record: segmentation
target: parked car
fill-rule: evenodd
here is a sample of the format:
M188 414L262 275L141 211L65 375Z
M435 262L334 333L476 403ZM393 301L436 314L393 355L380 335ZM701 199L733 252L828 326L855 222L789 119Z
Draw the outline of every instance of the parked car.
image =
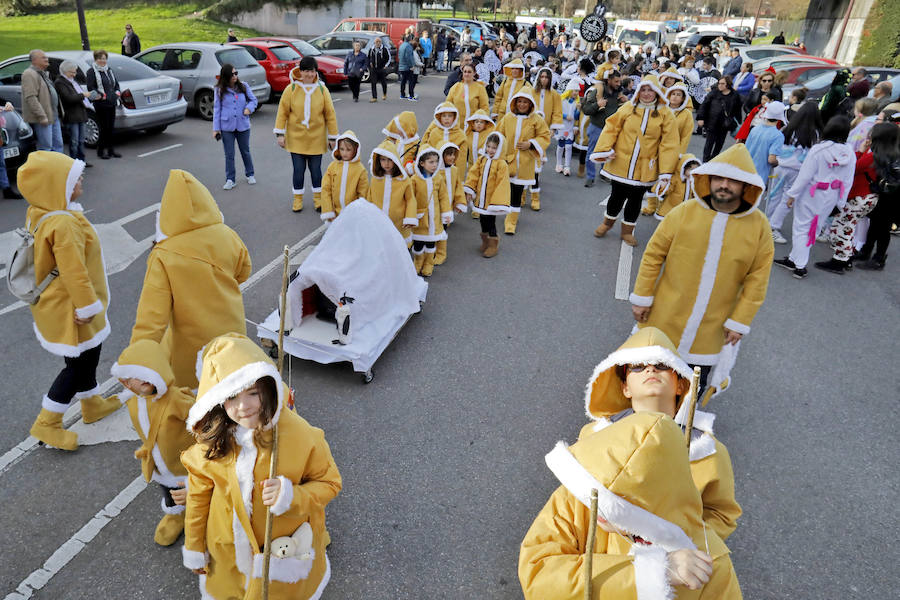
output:
M683 47L686 41L694 34L702 30L712 33L714 32L725 36L728 32L726 26L720 25L699 23L690 25L676 35L676 43Z
M759 26L758 28L757 26L755 33L755 37L764 37L768 36L770 32L769 28L763 26Z
M493 32L499 36L499 32L501 28L505 28L507 40L515 43L520 27L515 21L489 21L487 22L492 28Z
M243 42L253 42L258 41L285 44L294 49L301 57L310 56L316 59L320 79L328 86L339 86L347 82L347 77L344 71L344 57L338 58L326 55L306 41L298 38L269 36L244 39Z
M175 78L181 82L184 96L189 105L195 109L203 119L213 120L213 93L222 65L231 63L239 73L240 79L247 84L260 103L268 101L271 94L271 87L267 81L265 69L257 63L247 50L238 46L201 42L188 42L154 46L132 57L153 69Z
M753 62L753 72L757 74L762 72L770 67L778 71L788 71L796 67L800 67L809 65L820 66L826 66L834 68L840 67L839 63L830 59L821 58L807 55L784 55Z
M799 48L785 45L761 44L762 45L744 46L740 46L740 54L743 60L755 63L762 60L779 56L784 56L788 55L797 56L806 56L805 52Z
M29 124L24 121L20 113L16 111L5 111L0 114L6 121L0 133L3 143L1 149L7 171L14 171L25 162L28 154L36 148L36 138ZM6 105L6 99L0 97L0 106Z
M380 32L355 31L353 32L331 32L310 40L309 44L326 56L333 57L343 62L347 54L352 51L354 42L359 42L364 53L368 54L374 47L375 39L380 38L384 47L388 49L392 61L388 66L388 73L397 73L398 67L398 50L391 41L388 35ZM366 84L369 80L368 70L363 77L362 82Z
M684 48L692 48L699 44L704 45L712 45L713 42L720 38L724 41L728 41L732 47L736 46L749 45L749 41L747 38L737 37L716 32L710 32L702 29L700 32L692 34L684 43Z
M267 81L271 85L273 93L281 93L290 83L290 71L299 64L302 57L293 47L282 42L276 42L265 40L245 40L233 43L245 48L256 61L265 69Z
M792 85L786 85L782 86L785 100L789 98L791 92L797 87L805 87L808 91L808 98L820 100L827 92L839 68L832 71L826 71L821 74L806 81L802 86ZM872 87L879 82L896 76L900 73L900 69L896 69L877 67L865 67ZM851 71L858 67L848 67Z
M840 67L830 65L823 64L819 65L806 65L794 67L789 70L787 79L785 80L785 84L802 86L809 80L822 74L826 71L836 72Z
M493 32L491 27L487 22L461 18L443 18L438 20L438 23L448 26L452 28L461 34L468 25L472 40L480 45L487 40L499 40L499 36Z
M677 33L681 31L681 25L680 21L676 20L668 20L664 22L668 33Z
M115 126L117 133L142 130L152 133L163 132L168 125L184 120L187 104L184 98L182 86L178 79L158 73L140 62L131 58L109 53L108 66L113 69L121 89L120 102L116 110ZM31 65L27 55L19 55L0 62L0 96L11 102L17 110L21 110L21 73ZM46 53L50 62L49 69L51 80L59 76L59 67L63 60L72 60L77 66L76 81L86 86L85 72L93 65L92 51L51 51ZM85 146L95 147L99 139L99 129L94 111L88 108L85 130Z
M334 28L332 32L357 31L376 31L386 33L390 38L393 44L398 47L402 43L405 32L411 26L415 26L416 34L421 35L422 31L431 30L431 21L426 19L408 18L394 18L378 17L356 18L351 17L342 19Z

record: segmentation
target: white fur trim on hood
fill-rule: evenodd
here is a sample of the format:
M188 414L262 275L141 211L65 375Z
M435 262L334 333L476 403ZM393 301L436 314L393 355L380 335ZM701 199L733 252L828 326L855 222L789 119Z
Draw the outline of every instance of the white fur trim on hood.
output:
M683 92L684 97L682 103L676 107L669 104L670 109L675 112L685 109L689 104L691 102L689 93L687 87L681 82L674 84L666 90L666 101L669 102L669 94L674 90L679 90ZM672 73L665 73L660 76L672 76Z
M349 162L358 162L360 159L361 145L360 141L352 132L348 131L339 135L335 140L335 146L332 155L335 160L341 161L339 146L340 141L345 140L351 141L357 145L357 150L355 154Z
M264 429L268 429L277 424L284 400L284 395L281 377L274 365L269 362L261 361L247 364L233 372L217 383L202 396L198 397L195 403L190 410L186 424L189 431L213 408L224 403L227 399L252 386L258 379L268 376L274 380L277 392L276 409L271 421Z
M73 162L66 179L65 197L67 205L71 202L74 188L84 171L86 165L84 161L76 159ZM79 208L72 208L72 210L80 210L80 206Z
M167 394L168 388L161 375L154 370L143 365L129 364L121 364L117 362L112 365L110 371L111 375L118 379L122 379L135 378L145 382L151 383L157 390L157 394L151 397L151 401L155 400Z
M650 87L655 93L656 91L658 101L661 105L668 106L668 100L664 91L655 81L644 78L636 86L631 99L632 104L637 105L640 103L639 96L641 88L646 87Z
M371 153L369 161L369 168L371 173L374 163L374 157L376 156L389 158L399 169L400 175L395 178L400 179L406 179L408 175L401 162L399 157L395 154L381 147L376 147Z

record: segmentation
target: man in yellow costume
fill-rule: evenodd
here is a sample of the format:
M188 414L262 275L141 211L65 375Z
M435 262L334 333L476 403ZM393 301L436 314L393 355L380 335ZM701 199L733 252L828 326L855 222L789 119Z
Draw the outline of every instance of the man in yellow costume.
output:
M181 170L172 170L162 198L158 219L156 242L150 253L130 344L142 339L148 339L162 343L168 350L177 386L196 389L198 383L196 369L198 351L216 336L231 332L244 334L246 330L242 295L239 286L251 274L251 262L248 250L236 232L224 224L222 214L208 189L191 174Z
M680 356L690 364L702 366L701 388L705 388L709 378L710 387L705 400L728 387L730 369L734 363L741 338L749 332L753 318L765 299L774 251L768 220L758 209L764 186L744 145L738 143L692 172L694 191L692 199L677 206L665 217L651 238L644 253L630 300L638 327L652 326L661 329L675 344Z

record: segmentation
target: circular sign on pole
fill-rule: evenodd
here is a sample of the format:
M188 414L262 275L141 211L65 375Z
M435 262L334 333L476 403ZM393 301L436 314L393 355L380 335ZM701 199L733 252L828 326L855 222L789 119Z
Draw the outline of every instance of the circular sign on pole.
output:
M608 29L608 24L605 18L598 17L594 14L590 14L582 21L580 31L581 37L586 41L590 43L595 43L601 41L606 34Z

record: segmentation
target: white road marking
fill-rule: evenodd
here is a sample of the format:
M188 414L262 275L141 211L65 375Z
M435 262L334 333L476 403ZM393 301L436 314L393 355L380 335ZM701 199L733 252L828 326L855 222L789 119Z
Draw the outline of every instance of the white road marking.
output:
M123 408L97 422L90 424L86 424L80 419L68 429L77 433L79 446L126 441L136 441L140 439L132 424L131 418L127 409Z
M35 591L40 590L97 536L101 530L117 516L145 489L147 485L142 476L138 476L120 492L102 509L89 521L53 553L44 563L42 567L32 572L17 586L16 591L5 596L6 600L25 600L32 597Z
M159 153L177 148L182 146L184 144L178 143L180 144L175 144L155 150L138 155L139 159L145 157Z
M615 292L615 299L620 300L628 300L629 296L632 263L633 261L633 252L634 248L623 241L621 244L616 281Z

